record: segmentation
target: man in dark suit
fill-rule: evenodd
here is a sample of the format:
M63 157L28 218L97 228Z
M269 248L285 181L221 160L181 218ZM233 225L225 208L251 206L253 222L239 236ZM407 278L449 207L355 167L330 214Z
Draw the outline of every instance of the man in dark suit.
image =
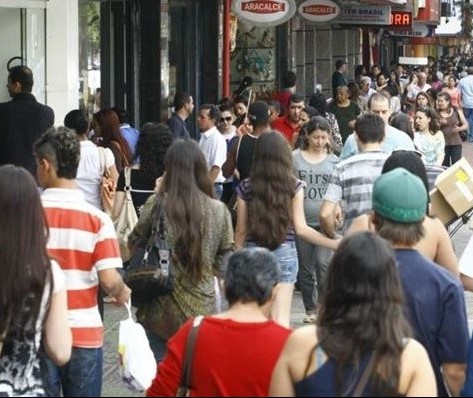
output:
M9 72L7 88L12 99L11 101L0 104L0 165L5 164L14 164L26 168L36 177L36 167L35 158L33 152L33 143L50 127L54 125L54 113L52 109L45 105L38 103L36 99L31 93L33 85L33 75L31 70L25 66L14 66Z

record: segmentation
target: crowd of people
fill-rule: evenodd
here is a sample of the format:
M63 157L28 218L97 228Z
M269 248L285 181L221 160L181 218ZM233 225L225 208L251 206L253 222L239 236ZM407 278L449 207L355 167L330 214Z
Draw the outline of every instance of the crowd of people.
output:
M375 64L368 75L365 67L357 67L354 79L346 79L346 62L337 61L332 81L333 98L328 99L319 91L307 99L297 93L297 76L291 71L284 73L282 89L272 101L261 101L241 90L234 97L200 105L196 111L200 138L195 141L186 121L194 112L194 98L187 92L176 93L173 114L166 122L148 122L136 130L129 124L125 110L114 108L97 110L91 121L79 108L69 111L60 127L54 127L54 110L38 103L32 94L33 74L26 66L13 67L7 79L12 101L0 105L0 223L0 245L4 254L4 274L0 304L0 396L100 396L102 391L103 343L103 303L125 304L133 294L122 278L128 264L120 252L115 224L129 189L138 221L127 238L131 255L152 236L157 218L163 220L165 241L171 249L174 282L172 291L136 307L136 318L144 327L159 369L146 396L175 396L180 385L189 333L198 326L191 390L193 396L453 396L472 394L473 363L468 363L469 335L463 291L473 285L460 274L456 254L445 226L430 212L429 193L438 175L461 157L462 134L473 126L473 67L460 79L447 62L409 70L398 64L389 72ZM292 298L295 286L301 291L307 326L291 331ZM103 198L104 175L111 189L111 206L105 206Z

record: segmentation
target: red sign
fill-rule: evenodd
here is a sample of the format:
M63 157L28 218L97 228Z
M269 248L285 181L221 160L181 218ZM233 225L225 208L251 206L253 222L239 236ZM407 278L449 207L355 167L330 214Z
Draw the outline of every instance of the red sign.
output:
M411 12L403 11L391 11L390 22L391 27L400 28L404 28L411 27L412 25L412 14Z
M296 5L295 0L232 0L232 10L237 16L239 20L250 25L261 26L276 26L286 22L295 14L297 8Z
M275 1L267 0L260 0L258 1L249 1L241 3L241 10L246 12L250 12L260 14L269 14L279 12L285 12L285 3L280 3Z
M299 4L298 9L300 15L305 19L311 22L316 23L324 23L330 21L334 19L338 16L340 12L340 8L336 3L331 0L306 0Z
M314 15L328 15L336 13L336 7L324 5L309 5L311 6L307 6L303 7L303 12L307 14Z

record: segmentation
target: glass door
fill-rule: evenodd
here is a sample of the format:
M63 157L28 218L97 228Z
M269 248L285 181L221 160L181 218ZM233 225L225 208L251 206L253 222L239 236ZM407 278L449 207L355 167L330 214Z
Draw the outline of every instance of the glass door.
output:
M10 98L8 91L6 87L8 72L7 68L10 61L10 67L21 63L24 55L22 45L22 25L21 27L22 14L21 9L9 8L0 7L0 36L2 39L2 46L0 46L0 102L8 101Z
M45 60L45 12L46 2L35 0L7 0L0 3L0 38L2 38L2 46L0 46L0 102L8 101L10 97L6 88L8 72L8 67L24 64L32 69L35 81L33 88L33 93L39 102L46 103L46 95L45 91L46 83Z

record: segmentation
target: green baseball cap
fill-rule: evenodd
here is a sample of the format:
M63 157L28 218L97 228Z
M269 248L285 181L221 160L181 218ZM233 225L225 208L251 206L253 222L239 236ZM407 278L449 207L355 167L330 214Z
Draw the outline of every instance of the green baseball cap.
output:
M374 184L372 198L372 209L379 215L390 220L401 223L412 223L421 221L425 217L428 200L428 196L426 188L421 179L403 168L397 168L387 173L383 174L377 178Z

